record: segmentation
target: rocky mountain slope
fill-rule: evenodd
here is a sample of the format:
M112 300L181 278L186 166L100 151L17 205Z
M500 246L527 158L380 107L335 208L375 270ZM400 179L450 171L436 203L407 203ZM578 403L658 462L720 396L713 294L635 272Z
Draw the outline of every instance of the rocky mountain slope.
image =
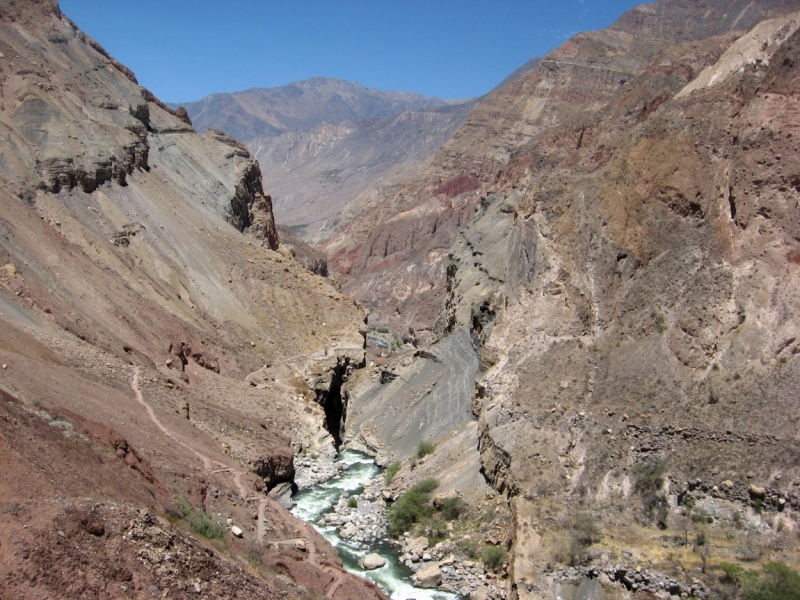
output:
M355 381L347 418L354 444L366 443L391 460L402 459L410 483L417 473L450 473L447 455L427 457L421 470L412 450L377 413L377 397L388 415L401 405L397 381L421 388L422 403L412 396L417 416L434 393L423 383L431 353L448 364L440 347L469 331L481 357L474 395L450 387L445 400L451 407L469 405L478 421L479 460L487 481L507 499L508 593L512 598L584 597L589 579L597 597L669 597L669 583L658 584L657 571L681 580L695 597L736 593L715 565L726 562L752 568L753 561L780 560L798 568L797 517L800 506L797 426L797 276L797 69L799 4L784 1L687 3L665 0L633 9L607 30L581 34L543 58L537 67L484 98L426 169L401 185L366 192L345 211L361 219L343 219L325 241L346 290L366 304L381 323L410 340L437 343L372 368L387 389L376 395L374 380ZM407 427L446 449L452 433L431 431L429 418L415 416Z
M338 222L337 215L359 194L379 182L407 177L419 170L463 122L477 102L471 101L459 105L419 110L407 110L391 117L321 124L311 129L285 133L277 137L258 137L247 142L259 161L274 198L275 212L281 222L293 225L295 230L306 239L317 239Z
M171 111L137 83L134 75L65 17L54 0L0 2L0 179L0 499L0 596L5 598L181 596L200 593L208 597L383 597L375 587L344 572L334 548L280 505L294 481L294 446L331 446L327 429L338 431L338 416L322 407L352 369L363 362L364 311L329 282L300 265L280 243L258 165L244 145L219 131L197 135L182 111Z
M409 92L385 91L363 87L359 84L332 78L317 77L274 88L254 88L239 92L213 94L197 101L183 103L195 126L201 132L211 129L222 130L244 141L260 137L278 136L287 132L311 129L323 123L335 124L347 121L391 117L408 110L424 110L445 106L450 102Z
M464 121L476 102L447 101L405 92L385 92L340 80L319 77L276 88L259 88L228 94L215 94L198 101L185 104L198 132L211 128L224 131L244 141L259 161L264 177L268 181L279 221L295 227L296 234L307 239L314 239L352 199L371 186L390 178L409 175L417 171Z

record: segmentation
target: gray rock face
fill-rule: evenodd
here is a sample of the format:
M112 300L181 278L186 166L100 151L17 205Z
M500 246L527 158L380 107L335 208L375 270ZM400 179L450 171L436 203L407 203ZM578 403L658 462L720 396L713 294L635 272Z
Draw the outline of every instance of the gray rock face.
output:
M397 368L395 377L382 378L386 383L377 378L354 398L349 401L346 420L347 439L364 441L369 445L403 458L413 454L421 440L433 441L455 427L472 419L472 396L475 374L478 368L478 358L469 330L461 329L446 337L428 349L426 356L418 356L406 367Z

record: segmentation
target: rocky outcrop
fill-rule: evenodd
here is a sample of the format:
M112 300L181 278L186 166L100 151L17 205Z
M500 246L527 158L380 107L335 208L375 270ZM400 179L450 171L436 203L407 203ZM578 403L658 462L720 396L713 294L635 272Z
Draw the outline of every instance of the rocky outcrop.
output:
M285 247L286 251L302 265L311 272L324 277L329 277L333 276L333 271L329 268L329 264L327 258L323 252L313 246L304 242L295 235L291 228L285 225L277 225L276 228L280 239L281 245Z
M345 441L370 448L387 464L395 460L407 458L415 453L420 441L437 442L455 428L472 420L472 393L479 360L469 329L463 328L444 338L415 357L405 357L390 367L375 374L375 378L360 384L348 406Z

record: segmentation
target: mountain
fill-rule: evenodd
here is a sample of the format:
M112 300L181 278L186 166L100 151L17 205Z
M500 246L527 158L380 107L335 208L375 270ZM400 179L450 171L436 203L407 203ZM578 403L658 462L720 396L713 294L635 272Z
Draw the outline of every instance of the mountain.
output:
M202 132L210 128L221 130L239 139L248 141L257 137L276 136L291 131L311 129L323 123L335 124L345 121L390 117L407 110L429 109L447 105L452 102L408 92L384 91L364 87L358 84L332 78L317 77L274 88L254 88L240 92L212 94L198 101L179 103L185 107L198 131Z
M471 101L463 104L433 109L406 111L392 117L343 122L336 124L323 123L311 129L283 134L277 137L261 137L250 140L248 144L258 159L274 200L275 211L281 221L294 226L303 237L317 238L336 223L336 217L352 199L379 182L415 172L436 152L466 118L477 102Z
M798 335L797 136L799 132L797 58L800 47L800 3L774 0L694 3L664 0L634 8L604 31L582 33L544 57L536 67L486 96L425 168L412 177L374 187L352 202L323 242L345 290L371 309L368 339L405 341L405 350L378 359L352 382L346 429L348 443L374 449L385 463L401 462L392 491L397 496L425 477L439 477L442 493L457 493L483 515L481 527L458 529L453 544L465 547L477 540L509 549L505 592L508 598L579 597L737 597L735 579L715 576L712 565L778 560L797 568L800 560L786 524L800 507L796 388L800 382ZM436 446L422 461L416 451L422 441ZM481 489L475 474L483 474L493 489Z
M295 444L322 455L335 455L333 432L338 435L341 381L364 360L364 312L326 280L301 266L279 239L257 161L238 140L214 130L198 136L181 111L172 112L137 82L135 76L63 15L54 0L0 2L0 129L0 458L0 596L4 598L175 597L200 593L209 598L320 598L330 591L340 597L385 598L375 586L344 571L336 550L315 531L283 508L294 482L307 469L294 463ZM291 540L291 547L265 544L266 539Z
M308 239L315 239L350 201L371 186L402 173L413 173L442 145L466 118L476 101L446 101L405 92L384 92L337 79L313 78L277 88L259 88L228 94L214 94L196 102L184 103L189 115L199 131L211 128L224 131L243 140L254 153L268 182L279 221L295 227L296 234Z
M541 57L535 56L513 71L500 82L492 91L502 88L503 86L531 70L537 66L541 60Z

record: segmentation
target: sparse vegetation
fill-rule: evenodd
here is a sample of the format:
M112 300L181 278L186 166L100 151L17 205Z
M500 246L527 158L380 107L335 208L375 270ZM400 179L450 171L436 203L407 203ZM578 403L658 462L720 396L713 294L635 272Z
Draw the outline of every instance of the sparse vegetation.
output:
M434 512L434 508L430 503L430 497L428 493L416 491L412 489L400 496L391 507L388 531L391 535L399 535L408 530L417 522L429 516Z
M466 506L463 500L457 496L453 498L449 498L443 501L442 502L439 509L443 517L448 521L452 521L458 519L465 510Z
M348 501L347 506L350 508L357 508L358 504L356 498L351 497Z
M436 511L430 502L430 494L439 484L438 480L431 478L426 478L418 482L409 490L398 498L390 510L390 520L388 530L391 535L397 535L409 530L415 524L429 517Z
M434 452L435 448L434 444L425 440L419 442L417 453L417 457L422 458Z
M659 459L655 459L636 465L633 470L636 477L635 487L636 491L643 494L657 492L662 489L664 482L664 475L666 471L666 465L664 461Z
M781 562L770 562L764 565L761 574L754 571L746 570L737 565L723 562L718 566L722 574L720 578L722 583L733 584L739 588L740 594L736 596L746 600L800 600L800 575Z
M481 559L485 566L491 570L495 570L502 566L507 561L508 557L506 550L500 546L487 546L481 550Z
M666 321L665 316L655 311L651 315L655 320L656 329L660 334L664 333L667 329Z
M213 518L203 511L194 509L187 502L182 502L174 506L167 508L166 513L169 520L173 523L180 521L185 521L192 532L208 539L223 539L226 532L226 527L221 521Z
M399 462L394 462L387 468L384 474L384 480L387 485L392 481L394 477L400 469L401 463Z
M209 539L223 539L225 535L226 529L222 523L202 511L193 511L187 519L191 530L195 533Z
M439 486L439 481L434 478L426 478L419 481L412 486L411 490L415 492L420 493L428 494L434 490Z
M601 541L602 535L598 520L593 514L586 512L576 514L572 521L572 528L574 537L582 546L589 546Z

